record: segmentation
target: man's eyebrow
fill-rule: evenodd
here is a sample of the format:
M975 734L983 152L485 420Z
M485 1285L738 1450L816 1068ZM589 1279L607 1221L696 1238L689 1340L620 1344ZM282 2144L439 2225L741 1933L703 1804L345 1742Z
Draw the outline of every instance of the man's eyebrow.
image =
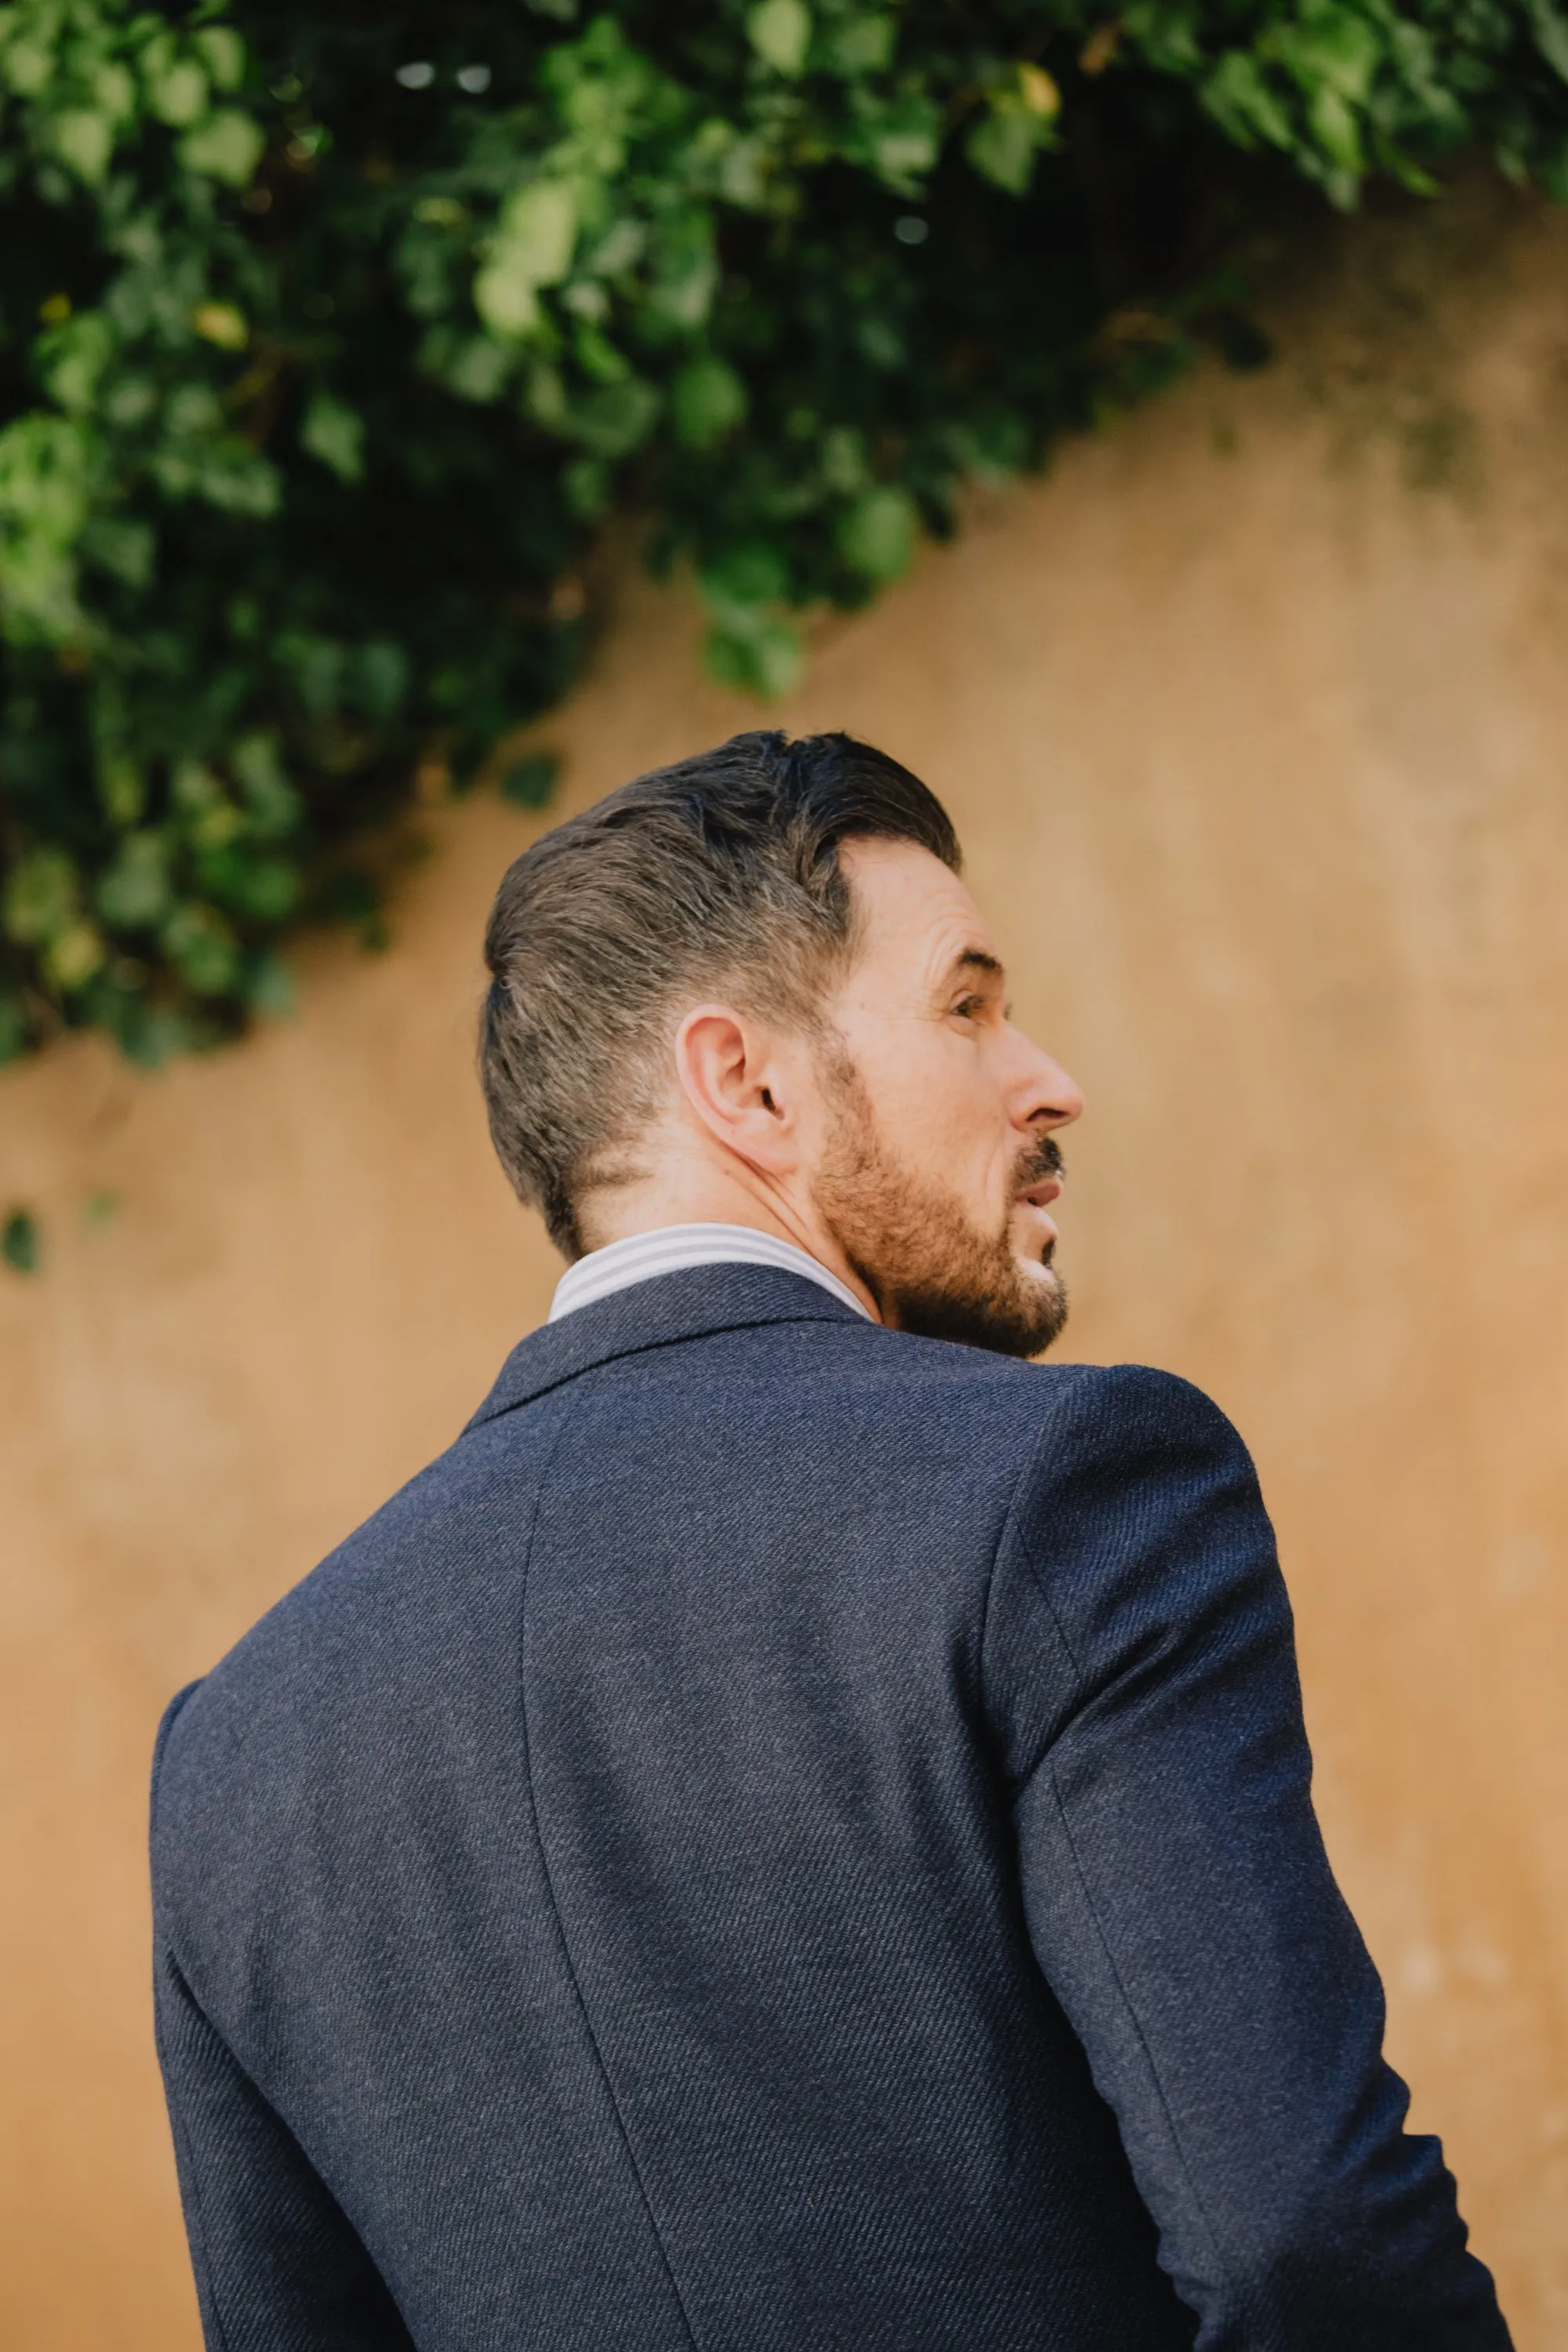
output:
M999 959L988 951L971 946L960 951L954 958L945 976L948 985L963 972L972 972L1000 982L1005 979L1005 968Z

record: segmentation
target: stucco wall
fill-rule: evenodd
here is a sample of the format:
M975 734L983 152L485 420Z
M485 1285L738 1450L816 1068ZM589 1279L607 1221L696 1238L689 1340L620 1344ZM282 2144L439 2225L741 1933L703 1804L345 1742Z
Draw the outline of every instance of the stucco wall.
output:
M1417 2120L1441 2129L1527 2352L1568 2347L1568 222L1475 192L1428 219L1338 237L1279 315L1288 359L1247 382L1215 374L1065 456L1050 480L977 505L966 533L866 618L827 628L788 725L848 725L922 770L957 814L976 888L1016 964L1021 1014L1085 1082L1091 1108L1070 1145L1064 1252L1079 1301L1066 1354L1170 1365L1213 1390L1257 1451L1296 1601L1321 1807L1333 1855L1389 1982L1393 2053L1414 2078ZM142 1834L145 1759L162 1703L456 1429L550 1293L553 1261L492 1168L468 1067L477 941L489 890L531 824L483 801L428 819L434 856L403 883L389 955L311 946L300 1017L229 1055L137 1077L89 1043L0 1080L0 1195L43 1213L49 1256L37 1278L0 1277L4 2090L0 2343L27 2352L182 2352L196 2336L147 2021ZM698 682L684 602L628 587L592 681L548 737L567 751L567 805L749 721L747 710Z

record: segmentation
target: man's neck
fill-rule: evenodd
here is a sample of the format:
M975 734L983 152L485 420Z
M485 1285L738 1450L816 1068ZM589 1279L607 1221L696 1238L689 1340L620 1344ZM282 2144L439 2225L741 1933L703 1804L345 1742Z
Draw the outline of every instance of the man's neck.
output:
M874 1319L881 1320L876 1299L821 1222L795 1202L739 1181L717 1177L700 1184L642 1182L625 1190L605 1191L594 1201L584 1236L590 1250L672 1226L710 1223L750 1228L798 1247L817 1261L857 1297Z

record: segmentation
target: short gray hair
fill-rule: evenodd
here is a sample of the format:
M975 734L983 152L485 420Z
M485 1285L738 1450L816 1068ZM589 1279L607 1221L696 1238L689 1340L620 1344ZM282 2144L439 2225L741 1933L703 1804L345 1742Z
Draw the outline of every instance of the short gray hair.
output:
M961 857L952 824L930 789L890 757L840 732L790 740L780 731L739 734L715 750L640 777L546 835L510 866L486 927L485 952L490 981L480 1018L479 1069L495 1150L519 1197L542 1212L552 1237L569 1258L584 1248L577 1205L584 1192L616 1178L616 1159L659 1108L664 1056L682 1006L716 992L748 1009L809 1029L827 983L854 950L854 909L837 852L850 838L887 838L915 843L957 871Z

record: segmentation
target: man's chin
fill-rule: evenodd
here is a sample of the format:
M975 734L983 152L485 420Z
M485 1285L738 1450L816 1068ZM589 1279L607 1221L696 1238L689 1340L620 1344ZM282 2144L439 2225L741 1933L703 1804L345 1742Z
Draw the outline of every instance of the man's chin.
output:
M1017 1343L1004 1351L1029 1359L1045 1352L1058 1339L1068 1319L1069 1302L1066 1285L1054 1268L1035 1259L1021 1260L1022 1288L1016 1330Z
M970 1297L960 1292L925 1292L900 1296L896 1303L898 1328L919 1336L942 1339L1024 1360L1043 1354L1058 1339L1068 1318L1068 1297L1059 1275L1037 1260L1018 1259L1016 1283L1007 1291Z

